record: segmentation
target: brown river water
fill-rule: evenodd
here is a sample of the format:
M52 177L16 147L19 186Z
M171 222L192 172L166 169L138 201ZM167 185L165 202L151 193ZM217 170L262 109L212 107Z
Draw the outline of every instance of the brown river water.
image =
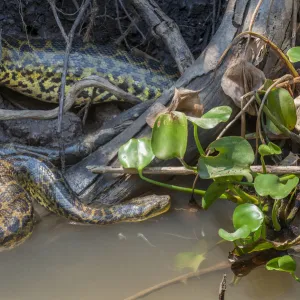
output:
M0 282L1 300L87 300L104 299L121 300L149 287L188 272L190 269L176 270L174 262L177 253L195 251L202 253L208 250L207 259L202 263L201 268L212 266L219 262L226 261L231 245L227 243L216 244L220 239L217 233L220 226L231 231L230 219L234 206L225 201L219 201L207 211L193 211L188 206L189 195L171 191L172 207L168 213L141 223L123 223L107 226L72 225L55 216L47 216L37 225L31 238L18 248L0 253ZM295 282L289 274L267 271L261 266L234 286L228 285L225 299L231 300L266 299L279 300L300 299L300 284ZM212 273L164 288L145 297L144 300L181 300L218 299L219 284L225 271L227 275L227 282L230 283L233 277L230 269ZM156 193L167 193L170 191L157 189ZM177 185L185 180L178 178Z

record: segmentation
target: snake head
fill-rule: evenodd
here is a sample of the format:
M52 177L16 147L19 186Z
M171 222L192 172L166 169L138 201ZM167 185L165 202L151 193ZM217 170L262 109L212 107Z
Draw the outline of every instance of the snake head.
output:
M154 217L163 213L167 211L170 207L170 201L171 199L169 195L147 195L149 196L140 197L132 199L128 201L123 204L126 209L127 213L123 215L127 215L127 217L124 221L132 222L136 222L145 220Z

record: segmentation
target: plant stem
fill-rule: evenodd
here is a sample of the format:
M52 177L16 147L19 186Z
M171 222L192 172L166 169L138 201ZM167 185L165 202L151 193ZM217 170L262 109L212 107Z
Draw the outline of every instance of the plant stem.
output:
M273 226L275 231L280 231L281 229L281 227L278 221L278 219L277 214L278 216L278 211L280 204L280 200L275 200L274 205L273 203L272 214L272 220Z
M193 123L194 129L194 137L196 145L200 155L203 156L205 156L205 152L200 142L198 135L198 126Z
M193 167L188 165L182 158L178 158L181 163L184 167L185 168L188 170L191 170L195 172L196 175L197 171L197 167Z
M259 204L259 200L255 197L249 194L242 190L237 186L232 185L234 184L229 184L229 189L233 191L235 193L243 200L244 200L243 203L249 203L249 202L253 204L257 205Z
M153 180L143 176L142 172L139 172L139 174L140 178L152 184L167 188L174 190L183 192L188 193L192 193L193 191L193 189L189 188L183 187L167 184ZM196 194L203 196L206 192L207 191L203 190L194 189L194 192ZM228 199L228 197L224 194L219 197L222 199Z
M265 157L261 156L261 161L263 172L265 175L267 172L265 163L264 158Z

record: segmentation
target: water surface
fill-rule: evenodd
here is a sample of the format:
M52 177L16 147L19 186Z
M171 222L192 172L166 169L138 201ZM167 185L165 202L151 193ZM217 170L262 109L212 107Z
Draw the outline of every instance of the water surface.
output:
M210 250L202 266L204 268L226 260L231 246L225 242L213 248L220 239L216 233L220 227L230 230L230 219L234 206L225 201L220 201L208 211L194 211L187 206L189 195L172 192L172 209L166 214L141 223L124 223L107 226L72 225L64 222L61 218L51 215L43 218L41 223L36 225L33 235L26 243L15 249L0 253L0 264L1 268L0 279L1 300L88 300L103 299L122 300L141 290L190 271L190 270L177 271L174 266L174 259L177 253L196 251L200 253ZM282 300L299 299L300 287L288 274L267 271L261 266L239 282L237 286L227 286L226 299L234 300L263 299ZM231 270L222 270L190 280L186 284L181 283L170 286L145 297L146 300L181 300L218 299L218 289L223 273L227 273L228 283L232 278ZM166 190L156 190L157 193L166 193ZM178 179L176 183L181 183L182 179Z

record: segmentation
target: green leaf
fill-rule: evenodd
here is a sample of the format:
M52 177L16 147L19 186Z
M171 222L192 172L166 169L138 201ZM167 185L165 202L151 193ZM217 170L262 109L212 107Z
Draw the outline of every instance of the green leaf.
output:
M293 63L295 63L300 61L300 47L292 47L294 48L290 48L287 52L287 56L288 56L290 61Z
M246 239L250 234L250 233L254 232L258 230L261 232L261 227L264 221L264 217L263 213L257 206L253 204L246 203L244 204L238 205L234 211L233 216L233 225L236 231L232 233L230 233L222 229L219 230L219 235L224 239L230 241L234 241L240 239Z
M288 196L292 190L296 187L299 181L299 178L297 177L292 178L287 180L285 184L281 182L279 177L273 174L260 174L255 178L254 183L254 187L257 193L261 196L269 196L273 198L274 199L282 199Z
M280 147L275 144L271 142L269 142L268 145L263 144L259 146L259 148L258 150L260 155L263 156L279 154L281 154L282 151Z
M224 137L217 140L213 142L209 145L208 149L213 151L214 149L220 153L216 156L212 156L200 157L198 165L198 171L200 178L205 179L210 179L217 178L225 176L236 176L241 175L246 177L248 181L252 181L252 177L250 167L254 160L254 154L251 146L248 141L247 141L241 137L233 137Z
M193 270L194 272L197 271L197 270L199 266L205 259L205 255L192 252L183 252L185 253L180 253L176 255L175 260L175 265L176 269L180 270L185 268L189 268Z
M172 113L160 115L156 120L152 132L151 146L154 154L157 158L165 160L175 158L183 158L186 151L187 146L188 128L187 123L187 119L184 113L178 112L173 111Z
M212 109L203 115L199 118L191 117L187 116L187 119L196 125L204 129L210 129L216 127L219 123L228 121L231 115L232 111L231 107L227 106L220 106Z
M214 181L210 186L209 186L205 193L203 198L202 199L202 206L204 209L208 209L223 193L226 189L227 189L228 185L227 183L219 182Z
M286 89L280 88L271 91L268 96L267 105L271 113L286 127L290 130L294 129L297 121L296 109L295 105L294 100ZM267 127L271 132L275 134L279 134L280 132L274 124L267 118Z
M125 144L121 146L118 152L118 157L121 164L124 168L134 168L140 171L148 165L149 165L154 158L154 155L151 148L151 140L148 138L141 138L139 139L131 139Z
M264 215L263 213L256 205L248 203L238 205L234 211L233 216L233 224L235 229L242 228L240 227L246 226L249 228L250 232L254 232L260 228L263 223L264 219Z
M273 270L291 273L294 273L296 270L296 263L292 257L288 255L284 255L286 256L278 257L274 258L267 262L266 266L267 270Z
M260 243L251 249L252 250L247 251L247 253L258 252L263 251L265 250L274 248L274 247L272 243L263 241L263 242Z
M223 229L219 229L218 233L220 237L224 239L225 240L229 241L233 241L241 239L244 239L248 237L250 233L251 233L249 227L245 225L237 229L235 232L231 233L228 232Z
M296 267L296 263L294 259L290 256L289 255L285 255L285 256L275 258L266 263L266 269L268 270L272 270L290 273L295 280L299 282L300 282L300 278L299 278L295 275Z

